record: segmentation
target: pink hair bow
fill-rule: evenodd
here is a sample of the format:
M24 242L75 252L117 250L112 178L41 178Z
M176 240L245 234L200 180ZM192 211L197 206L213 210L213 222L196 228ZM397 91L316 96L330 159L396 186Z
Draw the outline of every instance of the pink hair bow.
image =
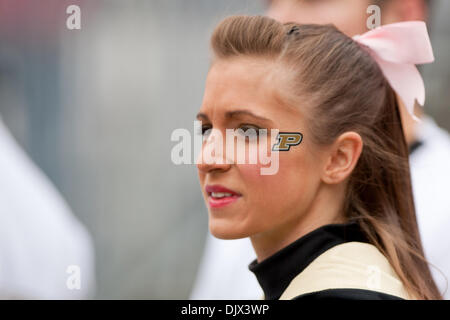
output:
M415 99L423 106L425 102L425 89L423 80L415 65L420 64L430 63L434 61L434 57L425 22L421 21L410 21L391 24L378 27L362 35L353 36L354 40L370 48L371 52L391 86L402 100L413 119L420 122L420 119L414 115Z

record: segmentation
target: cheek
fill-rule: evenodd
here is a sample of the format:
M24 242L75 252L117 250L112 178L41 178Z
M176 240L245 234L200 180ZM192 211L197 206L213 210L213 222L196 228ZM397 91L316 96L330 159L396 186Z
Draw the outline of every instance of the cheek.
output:
M304 152L297 152L292 151L280 152L279 161L279 168L277 173L273 175L261 175L260 171L263 165L239 165L239 170L245 183L249 201L251 201L251 205L262 211L268 210L272 212L278 211L282 208L290 209L291 207L301 206L301 202L307 202L316 184L317 178L316 170L312 167L313 161L305 156Z

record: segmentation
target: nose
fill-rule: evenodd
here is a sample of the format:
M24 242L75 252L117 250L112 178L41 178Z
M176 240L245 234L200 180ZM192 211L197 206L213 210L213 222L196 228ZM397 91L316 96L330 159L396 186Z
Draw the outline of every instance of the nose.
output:
M213 130L211 134L209 135L207 140L203 144L202 149L200 153L197 158L196 162L198 170L204 173L215 171L222 171L224 172L230 169L232 162L226 158L225 153L226 146L222 138L223 136L220 131Z
M214 171L220 172L221 171L225 172L229 170L231 166L231 164L216 162L211 163L207 163L203 161L204 162L198 162L197 165L198 170L202 172L203 173L208 173Z

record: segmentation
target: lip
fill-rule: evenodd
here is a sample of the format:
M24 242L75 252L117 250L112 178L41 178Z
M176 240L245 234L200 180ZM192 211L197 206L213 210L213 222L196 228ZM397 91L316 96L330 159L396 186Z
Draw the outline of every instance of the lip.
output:
M242 196L241 194L237 192L227 188L221 185L206 185L205 190L208 195L208 203L211 208L221 208L231 204L235 202ZM229 193L232 195L230 196L219 198L213 198L211 195L212 192L216 192Z

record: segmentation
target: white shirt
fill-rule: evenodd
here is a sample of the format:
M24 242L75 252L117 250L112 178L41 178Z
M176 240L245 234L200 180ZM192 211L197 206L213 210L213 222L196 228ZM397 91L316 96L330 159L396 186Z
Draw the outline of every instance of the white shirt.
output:
M450 279L450 198L450 135L444 130L438 127L432 118L425 116L418 127L418 136L425 143L412 153L410 157L411 176L415 202L417 219L426 259L444 273L445 277L431 265L431 272L442 294L447 288L447 279ZM450 300L450 289L443 296Z
M94 256L90 237L86 230L73 215L64 201L50 182L31 161L10 134L0 118L0 299L14 298L25 299L80 299L92 297L94 287Z
M445 275L446 279L436 269L431 268L432 274L442 294L447 287L447 280L450 276L450 180L450 135L444 130L438 127L432 118L425 115L418 127L418 137L424 143L410 155L411 175L417 218L426 257L431 264L439 268ZM253 273L248 270L248 264L256 257L249 238L233 240L223 240L215 238L208 232L204 253L191 294L191 299L260 299L263 293ZM450 290L446 290L445 298L450 299Z

